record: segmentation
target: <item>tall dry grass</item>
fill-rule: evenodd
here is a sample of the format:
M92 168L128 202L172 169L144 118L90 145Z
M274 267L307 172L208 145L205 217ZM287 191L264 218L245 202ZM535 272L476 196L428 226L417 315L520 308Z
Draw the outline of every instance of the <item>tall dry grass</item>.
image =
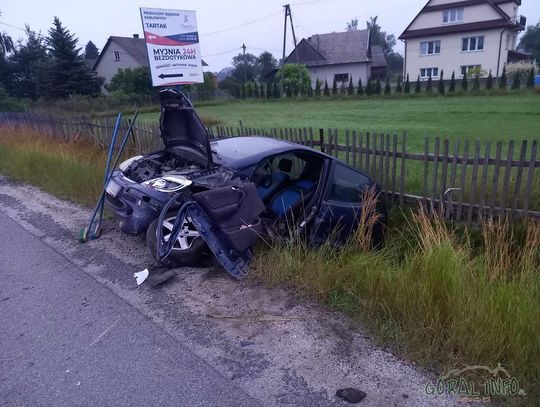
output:
M5 127L0 129L0 173L21 181L36 185L53 194L86 205L94 205L102 187L106 156L106 152L85 139L78 138L64 139L44 136L28 130Z
M256 254L255 275L274 284L291 283L331 305L345 310L360 317L378 340L395 348L397 352L425 366L444 370L469 365L505 366L531 395L539 396L540 313L540 223L531 221L521 225L513 225L507 219L485 222L480 232L463 230L446 223L439 215L420 207L408 215L394 214L387 235L385 247L376 251L366 250L365 240L354 237L346 247L338 251L326 245L314 250L301 245L293 246L275 245ZM361 224L359 230L366 229L367 217L360 216Z

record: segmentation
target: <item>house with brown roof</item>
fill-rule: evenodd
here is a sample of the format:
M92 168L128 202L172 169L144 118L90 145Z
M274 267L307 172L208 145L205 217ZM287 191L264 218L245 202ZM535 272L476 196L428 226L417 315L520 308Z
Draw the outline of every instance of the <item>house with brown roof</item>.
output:
M386 71L386 61L380 46L372 46L370 40L369 29L347 32L316 34L306 39L302 39L285 60L285 63L299 63L305 65L309 71L313 88L316 84L316 79L322 82L326 80L331 88L335 78L338 86L348 86L351 77L355 86L360 78L364 84L372 74L374 62L379 73ZM376 61L372 58L376 54Z
M524 30L526 21L525 17L519 15L520 0L429 0L399 38L405 42L404 76L409 75L411 80L415 80L419 75L422 81L430 77L438 78L444 70L444 78L448 80L454 71L457 79L466 73L478 73L482 76L487 76L491 70L493 76L499 77L506 63L528 57L516 51L517 37L520 31Z
M140 38L136 33L131 37L110 36L94 64L92 69L97 72L98 76L105 78L105 84L109 84L112 78L115 76L119 69L133 69L149 65L146 46L144 38ZM202 61L202 66L207 66L206 62Z

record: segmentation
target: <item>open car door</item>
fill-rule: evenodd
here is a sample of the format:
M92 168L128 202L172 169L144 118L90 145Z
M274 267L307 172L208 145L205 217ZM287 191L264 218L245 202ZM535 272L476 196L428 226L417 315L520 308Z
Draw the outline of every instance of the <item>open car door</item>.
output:
M259 216L265 209L256 187L253 183L247 183L221 187L193 194L192 200L184 202L176 219L183 219L184 215L188 215L199 233L224 269L234 277L241 280L247 275L250 261L252 256L251 248L260 237L263 231L262 222ZM160 260L166 257L171 250L161 248L167 246L167 242L159 240L160 246L158 255ZM180 229L176 222L169 241L174 242Z

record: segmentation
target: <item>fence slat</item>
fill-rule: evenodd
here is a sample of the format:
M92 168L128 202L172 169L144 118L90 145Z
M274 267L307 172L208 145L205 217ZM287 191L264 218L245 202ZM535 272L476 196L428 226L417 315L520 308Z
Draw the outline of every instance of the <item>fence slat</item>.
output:
M523 171L525 166L524 164L526 155L527 145L527 141L525 140L521 143L521 148L515 183L513 196L514 196L512 207L512 216L515 216L515 210L517 209L520 198L521 190L521 184L523 175Z
M473 217L473 213L474 205L476 198L476 192L478 173L478 166L480 158L480 140L475 140L474 158L471 182L471 188L469 202L470 203L467 214L467 225L471 225Z
M352 166L355 168L357 168L357 135L356 130L353 130L352 133Z
M428 193L428 167L429 163L428 159L429 151L429 140L426 136L424 143L424 154L423 185L423 197L427 199Z
M439 157L440 141L439 137L436 137L435 140L434 154L433 169L433 177L432 184L433 182L432 195L432 203L434 203L439 194L438 193L437 187L438 183L438 165Z
M392 147L392 179L391 183L392 199L392 204L395 204L396 200L396 196L397 168L397 147L398 143L397 138L397 134L393 134Z
M458 138L454 143L454 150L453 154L452 161L449 187L453 189L448 193L447 198L446 211L445 218L449 219L454 211L453 194L455 186L457 171L457 167L459 153L460 141Z
M534 140L531 149L530 162L528 170L528 174L526 184L524 201L523 208L526 217L528 216L529 204L530 196L532 192L532 187L533 177L535 169L535 164L537 152L538 142L537 140Z
M460 187L459 200L457 210L457 220L461 220L462 218L463 203L465 190L466 178L467 168L467 164L469 148L469 141L465 139L464 146L463 161L461 166Z
M345 132L345 146L346 150L345 155L345 162L348 164L350 164L350 136L348 128Z
M480 224L482 220L484 215L485 197L487 185L487 181L489 168L490 148L491 143L488 141L486 142L485 151L484 163L483 167L482 178L480 186L479 205L479 210L477 222Z
M512 168L511 163L513 159L514 141L510 139L509 145L504 177L503 184L503 190L501 200L502 201L509 198L508 194L509 186L509 182ZM512 201L508 200L504 202L506 203L500 205L501 210L500 215L503 216L505 211L502 209Z

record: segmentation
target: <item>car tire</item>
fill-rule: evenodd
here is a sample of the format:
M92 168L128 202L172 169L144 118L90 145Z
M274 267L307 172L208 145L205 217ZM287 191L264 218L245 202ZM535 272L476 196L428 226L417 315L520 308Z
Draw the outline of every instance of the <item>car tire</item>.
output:
M204 241L201 237L194 237L189 243L189 247L181 248L179 243L176 243L171 252L161 263L166 265L175 266L190 266L199 264L205 256L206 243ZM156 232L159 220L157 217L149 226L146 233L146 242L149 252L153 259L157 261L156 254L157 250L156 237ZM177 215L178 211L172 210L166 213L164 223L172 220L173 223Z

